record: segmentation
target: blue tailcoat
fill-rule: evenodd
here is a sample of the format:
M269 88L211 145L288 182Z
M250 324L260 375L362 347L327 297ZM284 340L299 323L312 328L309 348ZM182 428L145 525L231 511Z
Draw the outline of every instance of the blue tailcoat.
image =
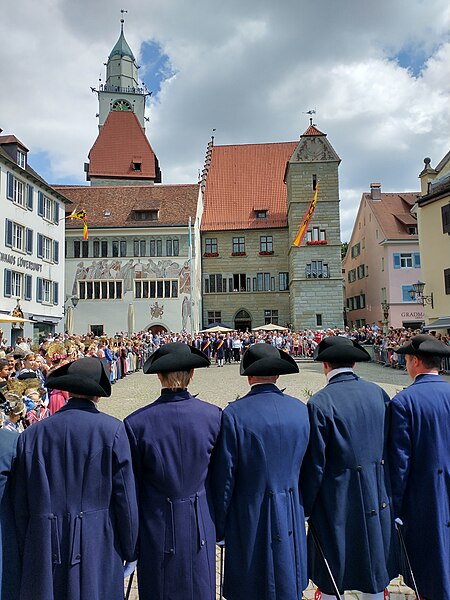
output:
M310 442L303 465L301 483L306 512L321 544L340 591L356 589L368 593L379 593L386 587L395 573L393 525L386 458L387 433L385 423L389 399L386 393L375 384L362 380L352 373L344 373L332 378L326 387L311 397L308 404L311 427ZM308 536L308 562L309 576L325 593L333 594L327 572L310 536Z
M220 430L221 410L217 407L194 398L188 391L176 391L163 390L161 396L153 403L133 413L124 420L130 441L138 491L140 518L138 573L139 600L215 600L215 530L206 485L211 454Z
M395 517L400 517L404 524L402 529L413 571L420 594L433 600L450 600L450 385L438 375L419 375L411 386L396 395L390 404L391 418L389 452ZM411 585L407 569L402 569L405 580Z
M297 399L282 393L274 384L255 385L246 396L232 403L224 410L221 433L213 461L212 482L218 539L225 539L224 595L229 600L299 600L308 583L306 569L306 542L303 506L298 486L301 463L308 444L309 426L306 406Z
M0 598L3 600L15 600L19 597L18 592L19 590L18 583L20 575L20 563L17 544L16 534L11 501L10 478L19 435L8 430L0 429Z
M20 599L25 600L123 600L123 560L133 560L135 556L138 528L138 511L129 444L123 423L113 417L100 413L91 401L72 398L67 404L52 416L31 426L20 435L17 454L17 467L14 478L14 509L23 563L22 577L20 583Z

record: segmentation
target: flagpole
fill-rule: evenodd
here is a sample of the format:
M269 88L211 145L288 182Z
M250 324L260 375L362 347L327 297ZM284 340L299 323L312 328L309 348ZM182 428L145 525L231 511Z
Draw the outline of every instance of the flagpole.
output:
M193 256L192 247L192 220L190 215L189 217L188 226L189 254L190 282L190 296L189 300L190 314L190 325L191 341L193 337L193 296L194 274Z

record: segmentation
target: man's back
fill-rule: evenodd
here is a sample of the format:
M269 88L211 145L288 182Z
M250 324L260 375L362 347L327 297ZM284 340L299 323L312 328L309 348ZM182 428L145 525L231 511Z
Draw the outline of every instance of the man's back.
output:
M273 384L261 384L253 387L249 394L231 404L224 410L221 435L216 450L212 479L218 537L224 537L226 546L224 592L228 600L246 600L261 599L292 600L300 597L307 584L306 571L306 550L303 506L299 495L298 484L301 463L308 443L309 427L306 406L298 400L284 394Z

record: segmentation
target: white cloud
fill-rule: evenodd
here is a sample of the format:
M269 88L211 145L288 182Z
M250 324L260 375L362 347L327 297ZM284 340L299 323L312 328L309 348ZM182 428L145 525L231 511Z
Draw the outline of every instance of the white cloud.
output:
M384 191L412 191L419 188L417 177L424 156L431 156L435 165L447 151L450 98L448 71L450 48L448 37L450 11L445 0L416 0L410 3L386 0L376 2L309 0L284 0L278 3L261 0L219 2L170 0L131 0L125 24L126 38L138 58L142 42L154 41L169 58L171 70L158 95L150 101L147 134L159 158L165 182L179 183L196 181L213 127L217 144L296 140L309 124L305 110L317 108L316 121L342 159L340 170L343 236L346 240L362 192L369 189L371 181L381 181ZM33 153L46 152L52 169L47 178L54 182L67 178L83 182L83 165L97 134L97 99L90 91L104 72L103 65L118 36L121 3L114 1L25 0L7 5L0 22L2 45L2 93L0 97L0 127L20 137ZM428 58L419 77L397 63L394 56L412 47Z

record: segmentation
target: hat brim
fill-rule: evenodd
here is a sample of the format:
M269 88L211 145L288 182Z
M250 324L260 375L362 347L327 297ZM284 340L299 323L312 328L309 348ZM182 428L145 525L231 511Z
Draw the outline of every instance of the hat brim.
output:
M107 369L106 360L94 357L85 357L64 365L56 369L48 375L46 382L46 387L50 389L57 389L63 391L67 391L75 395L78 394L85 396L102 397L109 397L111 394L111 385Z
M359 344L353 341L351 345L346 343L344 344L339 343L326 346L321 346L322 342L318 345L314 351L314 361L319 362L328 362L334 364L342 364L349 363L370 361L372 356Z
M151 355L144 364L143 369L144 374L167 373L181 371L189 371L193 369L208 367L211 363L207 356L202 352L196 348L179 342L175 342L172 344L168 344L160 348ZM181 349L178 344L185 347Z
M450 347L444 345L444 344L434 339L421 341L419 347L415 349L413 340L408 341L403 345L393 350L398 354L408 354L418 356L430 356L443 357L450 356Z
M240 376L272 376L299 373L299 369L297 364L293 358L288 354L276 348L273 349L279 353L277 355L271 351L270 354L255 356L255 352L265 349L263 344L260 350L257 345L249 348L243 355L240 365Z

